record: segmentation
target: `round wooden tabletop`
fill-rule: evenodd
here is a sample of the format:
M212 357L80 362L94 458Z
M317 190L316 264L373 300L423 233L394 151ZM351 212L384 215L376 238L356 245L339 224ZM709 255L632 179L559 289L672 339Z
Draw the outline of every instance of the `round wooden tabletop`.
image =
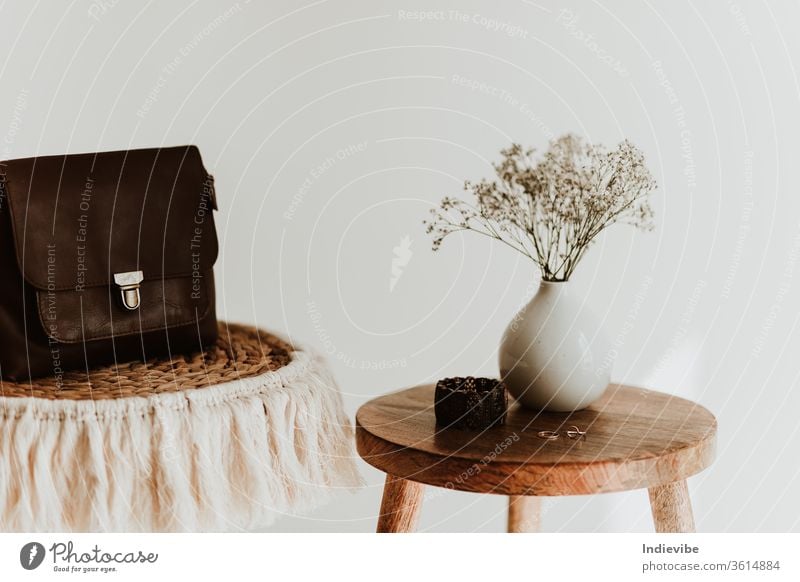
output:
M481 431L450 429L436 426L433 403L434 385L424 385L380 397L363 404L356 415L358 452L368 463L390 475L416 482L465 491L511 495L533 495L550 496L588 494L654 487L685 479L710 465L714 457L717 424L713 415L700 405L685 399L635 387L612 385L601 400L587 409L570 413L553 413L527 410L514 403L509 409L505 424ZM585 438L571 439L566 433L573 424L586 433ZM541 431L558 431L559 438L547 441L537 434Z

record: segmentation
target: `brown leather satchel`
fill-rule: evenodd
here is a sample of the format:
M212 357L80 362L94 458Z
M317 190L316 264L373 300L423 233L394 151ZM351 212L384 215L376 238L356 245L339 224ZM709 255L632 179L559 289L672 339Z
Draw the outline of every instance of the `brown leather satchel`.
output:
M29 158L0 162L0 379L14 380L51 375L58 377L66 370L199 351L215 341L217 333L213 271L218 249L213 213L216 207L213 177L206 172L196 146Z

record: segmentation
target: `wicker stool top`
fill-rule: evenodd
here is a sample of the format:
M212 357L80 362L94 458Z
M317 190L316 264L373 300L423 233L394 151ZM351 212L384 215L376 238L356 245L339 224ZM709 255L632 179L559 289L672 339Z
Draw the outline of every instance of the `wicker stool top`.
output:
M169 359L157 359L146 362L123 363L98 368L88 371L72 371L64 373L60 385L55 377L40 378L18 383L0 380L0 397L32 397L53 400L106 400L158 394L211 386L276 370L287 365L291 359L292 347L281 339L251 326L219 322L219 338L214 346L204 352L187 356L179 355Z
M231 531L264 528L280 515L309 510L326 500L336 487L354 487L361 483L354 460L352 431L336 382L319 353L299 343L290 345L267 332L250 327L222 323L217 344L201 355L118 365L65 375L60 386L52 379L0 384L0 531Z

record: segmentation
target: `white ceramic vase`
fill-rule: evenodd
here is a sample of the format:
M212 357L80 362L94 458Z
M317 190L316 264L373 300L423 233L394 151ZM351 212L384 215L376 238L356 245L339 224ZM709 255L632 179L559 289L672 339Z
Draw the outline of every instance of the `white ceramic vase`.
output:
M582 298L573 296L570 282L552 282L542 281L538 290L531 300L513 319L504 333L499 352L500 371L510 394L526 408L564 412L582 409L590 405L601 397L609 384L613 352L597 318L586 306Z

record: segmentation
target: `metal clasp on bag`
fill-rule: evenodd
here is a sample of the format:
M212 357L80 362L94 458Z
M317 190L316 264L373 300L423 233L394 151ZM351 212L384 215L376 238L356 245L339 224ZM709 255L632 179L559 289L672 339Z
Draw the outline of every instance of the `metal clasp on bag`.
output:
M140 304L140 297L139 286L143 279L143 271L133 271L114 274L114 281L120 288L123 305L129 310L137 310Z

